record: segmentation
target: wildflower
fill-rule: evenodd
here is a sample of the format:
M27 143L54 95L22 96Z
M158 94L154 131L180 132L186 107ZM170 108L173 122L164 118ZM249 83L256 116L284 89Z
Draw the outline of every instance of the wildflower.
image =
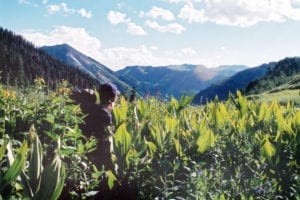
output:
M14 99L12 100L16 99L16 92L12 90L0 90L0 91L5 99Z
M59 87L58 89L58 93L62 94L66 94L66 95L71 93L71 89L66 87Z
M34 82L37 86L41 86L45 85L45 80L43 78L39 77L40 78L36 78L34 81Z

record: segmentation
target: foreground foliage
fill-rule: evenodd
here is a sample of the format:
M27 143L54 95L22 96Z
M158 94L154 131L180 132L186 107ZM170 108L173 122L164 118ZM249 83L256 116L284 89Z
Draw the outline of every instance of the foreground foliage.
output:
M34 199L57 199L63 193L70 193L67 195L75 197L89 190L99 183L98 176L92 174L95 172L89 164L85 154L93 149L95 145L95 140L87 138L81 134L77 124L82 122L82 116L79 106L72 104L68 98L67 94L70 89L66 87L68 83L62 82L57 93L47 93L43 79L36 79L35 86L24 91L19 91L0 85L0 193L3 199L25 198Z
M82 122L83 117L78 106L71 103L67 95L68 89L63 81L57 93L47 93L42 81L37 80L35 87L22 92L0 86L0 191L3 199L21 198L34 198L42 191L48 191L47 198L66 198L83 199L94 195L96 185L105 180L110 188L121 188L128 185L138 199L299 199L300 183L299 170L300 146L300 111L291 102L283 106L274 101L270 103L249 101L238 92L236 98L231 97L225 102L214 101L200 107L189 105L193 97L183 96L179 101L173 98L167 103L151 98L130 103L122 97L114 110L115 122L114 147L113 161L116 167L114 171L107 171L91 166L86 156L87 152L92 151L96 143L95 139L84 137L77 125ZM56 185L45 189L44 179ZM42 175L50 172L56 174L50 178ZM102 179L104 174L108 175L108 179Z
M133 106L121 99L120 107L115 109L116 122L117 130L115 134L115 151L121 177L129 176L129 180L136 185L139 196L144 198L175 199L273 199L299 198L300 184L299 169L300 147L299 149L300 139L299 135L300 127L300 112L292 103L282 106L275 101L271 103L261 103L250 101L237 92L237 98L231 97L225 102L214 101L202 107L187 106L192 97L184 97L179 101L173 99L167 104L159 103L156 99L138 100Z

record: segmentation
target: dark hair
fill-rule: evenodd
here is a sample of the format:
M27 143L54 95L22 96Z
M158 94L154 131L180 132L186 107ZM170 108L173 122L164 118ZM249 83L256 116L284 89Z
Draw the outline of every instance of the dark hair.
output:
M118 90L116 85L112 83L106 83L101 85L99 90L100 96L100 103L105 105L109 104L113 102L116 96L120 94Z

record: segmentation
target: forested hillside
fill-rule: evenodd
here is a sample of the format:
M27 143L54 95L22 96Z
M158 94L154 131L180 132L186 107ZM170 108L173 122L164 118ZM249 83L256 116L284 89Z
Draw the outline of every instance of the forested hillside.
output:
M202 104L212 100L217 96L219 100L226 100L228 97L229 93L233 93L233 94L238 90L244 90L247 85L252 81L260 78L264 76L267 72L269 70L273 68L275 64L276 63L272 62L267 64L263 64L257 67L247 69L237 73L231 77L223 81L213 85L205 89L200 91L195 97L193 101L193 103L198 104Z
M12 86L25 87L33 84L34 80L39 77L42 77L50 89L56 88L59 83L63 80L67 80L72 85L78 87L96 87L100 84L89 75L83 72L78 69L64 63L55 59L43 51L37 48L32 44L20 36L4 28L0 27L0 71L1 83Z
M248 86L247 86L245 90L247 94L259 94L263 92L269 91L273 89L282 85L286 84L292 80L294 76L300 73L300 58L298 57L295 57L291 58L286 58L280 61L275 65L273 69L268 71L265 76L260 79L250 82ZM296 88L293 89L297 89L297 86Z

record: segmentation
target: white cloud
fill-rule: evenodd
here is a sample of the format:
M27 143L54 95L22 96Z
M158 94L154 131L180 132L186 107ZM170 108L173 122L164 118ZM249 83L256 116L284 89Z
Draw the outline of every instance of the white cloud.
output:
M50 11L54 11L50 14L54 14L53 13L61 11L65 14L73 14L77 11L75 9L69 8L68 7L66 3L62 2L61 4L55 4L49 5L49 7L52 6L56 9Z
M54 14L55 12L59 12L61 8L61 6L56 4L51 5L47 6L47 12L50 14Z
M129 22L127 25L127 32L131 34L132 35L145 35L147 34L144 29L140 26L139 26L132 22Z
M190 23L195 23L212 22L217 24L234 26L247 27L254 25L260 22L282 22L288 19L300 20L300 8L296 6L299 0L270 0L266 1L258 0L228 0L224 1L218 0L206 0L201 4L203 8L195 9L193 3L190 2L185 4L182 8L178 17L181 19Z
M155 58L147 48L143 45L139 47L135 48L118 47L106 49L101 49L101 44L100 40L92 36L83 28L77 28L64 26L55 27L52 31L44 33L33 30L26 30L20 33L23 37L29 41L33 42L37 47L45 46L49 46L66 43L70 45L77 50L91 57L110 68L113 70L119 69L128 65L133 65L137 64L144 65L145 63L149 64L153 63L152 61L156 60L155 63L159 63L159 60Z
M110 23L116 25L114 24L127 23L131 20L130 19L126 19L126 14L116 11L111 11L107 14L107 18Z
M140 47L134 48L119 47L111 48L103 50L103 54L105 59L104 64L105 62L107 66L109 66L115 70L117 70L125 67L126 66L131 66L138 65L145 66L149 65L154 66L159 66L175 64L181 64L180 60L175 57L174 59L174 54L170 55L167 55L162 52L158 56L153 54L152 49L152 47L148 48L144 45L141 45Z
M154 59L154 58L151 52L143 45L141 47L135 48L117 47L113 48L105 49L103 53L105 55L107 62L108 66L110 66L114 68L120 68L120 66L125 67L125 65L144 65L149 62L149 61Z
M21 34L23 37L32 42L38 47L43 46L48 46L60 44L65 43L69 44L77 50L93 58L113 70L117 70L122 68L126 66L135 65L153 65L153 66L173 64L181 64L180 59L173 58L175 54L167 55L156 51L158 51L157 47L153 46L147 47L145 45L141 45L137 47L132 48L122 47L123 46L104 49L101 49L101 44L100 40L92 36L83 28L76 28L72 27L60 26L49 32L45 33L39 32L34 30L30 30L24 31ZM153 51L157 52L159 56L153 55Z
M165 25L164 26L159 24L155 21L146 20L145 25L151 28L160 32L171 32L169 33L181 34L184 30L185 32L185 28L181 25L177 23L173 23Z
M78 13L83 17L90 18L92 17L92 15L91 11L87 11L83 8L82 7L79 11L78 9Z
M145 35L147 34L145 30L140 26L139 26L132 22L130 18L126 18L126 14L116 11L111 11L107 14L107 18L110 23L114 25L121 24L126 24L127 26L127 32L132 35Z
M42 3L45 4L46 4L48 0L42 0Z
M201 58L193 48L184 48L180 50L164 51L153 45L148 47L144 45L129 48L121 46L112 48L102 49L100 40L92 36L83 28L77 28L64 26L54 27L52 31L43 33L32 30L23 31L21 35L28 40L32 42L37 46L52 45L67 43L79 51L93 58L113 70L117 70L126 67L124 66L141 65L143 66L148 65L156 66L173 65L186 63L201 64L203 63L208 64L216 61L215 57L211 58L209 57Z
M190 3L185 5L184 6L181 10L179 15L178 16L180 19L188 21L189 23L198 22L204 22L206 21L205 17L204 10L198 10L194 9L194 8L193 4Z
M38 46L49 46L53 45L66 43L70 45L79 51L96 59L100 57L100 53L101 43L98 39L94 37L89 35L84 28L76 28L64 26L61 26L57 27L53 30L47 33L42 33L32 30L23 31L21 34L25 38L33 43Z
M47 11L49 14L53 14L58 12L62 12L65 15L74 14L76 13L83 17L87 18L91 18L92 17L92 13L91 11L87 11L83 8L77 10L73 8L69 8L66 3L63 3L63 2L59 4L52 4L47 6Z
M153 45L149 47L151 48L149 49L154 50L158 50L158 47Z
M171 21L175 19L175 18L172 12L168 10L154 6L153 6L151 10L143 15L146 15L144 16L150 17L154 19L156 19L160 18L167 21Z

